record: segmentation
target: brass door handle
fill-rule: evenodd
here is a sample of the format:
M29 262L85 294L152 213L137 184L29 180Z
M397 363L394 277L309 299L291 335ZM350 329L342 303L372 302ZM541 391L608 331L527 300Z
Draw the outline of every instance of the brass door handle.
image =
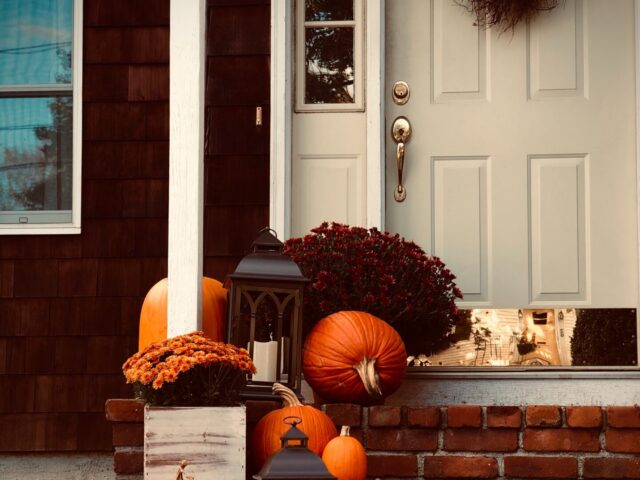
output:
M396 143L397 143L396 156L398 175L398 184L394 192L394 197L397 202L403 202L406 197L406 189L403 184L403 175L405 156L405 146L411 135L411 126L407 118L403 116L400 116L395 119L392 126L392 136Z

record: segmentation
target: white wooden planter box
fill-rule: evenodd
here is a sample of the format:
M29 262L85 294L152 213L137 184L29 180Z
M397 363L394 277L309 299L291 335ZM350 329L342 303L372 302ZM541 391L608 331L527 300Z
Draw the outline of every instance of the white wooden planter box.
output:
M246 421L246 410L244 406L230 407L150 407L148 404L145 408L144 425L144 478L151 480L174 480L181 460L186 460L188 464L185 473L194 477L194 480L241 480L245 479Z

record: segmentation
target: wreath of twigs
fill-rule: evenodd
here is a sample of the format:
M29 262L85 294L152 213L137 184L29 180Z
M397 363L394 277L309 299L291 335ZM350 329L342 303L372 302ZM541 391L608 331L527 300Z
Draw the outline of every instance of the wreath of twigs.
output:
M488 28L494 26L499 27L501 33L509 30L513 31L518 24L523 22L527 23L537 16L540 12L549 11L557 7L561 0L456 0L456 3L474 13L477 19L475 24L484 28Z

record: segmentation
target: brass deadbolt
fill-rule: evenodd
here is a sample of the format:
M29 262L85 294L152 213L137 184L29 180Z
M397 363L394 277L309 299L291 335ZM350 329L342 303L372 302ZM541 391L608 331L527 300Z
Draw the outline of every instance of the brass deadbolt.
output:
M403 81L398 81L394 83L392 92L393 96L393 101L398 105L403 105L407 103L409 99L410 93L409 87L407 83Z

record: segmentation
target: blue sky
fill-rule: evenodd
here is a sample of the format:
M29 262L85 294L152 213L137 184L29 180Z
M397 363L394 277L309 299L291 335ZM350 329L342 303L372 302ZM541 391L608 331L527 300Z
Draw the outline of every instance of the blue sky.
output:
M0 84L42 84L55 83L66 70L61 64L60 51L70 52L72 35L72 0L0 0ZM0 99L0 164L5 148L18 149L31 149L37 146L37 141L33 133L33 128L51 124L51 117L48 107L49 99L44 98L14 99Z
M0 0L0 84L39 84L56 83L63 70L58 53L60 49L67 52L71 51L72 29L72 0Z

